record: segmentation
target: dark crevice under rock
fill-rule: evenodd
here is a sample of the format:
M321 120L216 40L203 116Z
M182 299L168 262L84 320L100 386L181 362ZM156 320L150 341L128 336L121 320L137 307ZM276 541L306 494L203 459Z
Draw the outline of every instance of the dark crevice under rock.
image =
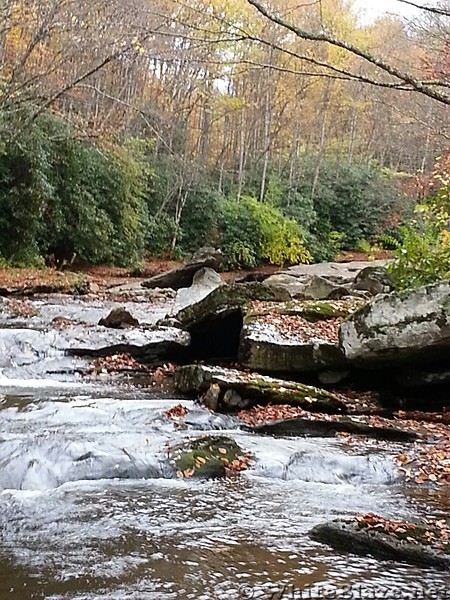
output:
M243 324L242 312L238 309L233 310L227 310L218 314L213 318L197 323L188 328L191 336L191 344L188 351L191 358L216 360L221 359L235 360L238 353L240 334Z

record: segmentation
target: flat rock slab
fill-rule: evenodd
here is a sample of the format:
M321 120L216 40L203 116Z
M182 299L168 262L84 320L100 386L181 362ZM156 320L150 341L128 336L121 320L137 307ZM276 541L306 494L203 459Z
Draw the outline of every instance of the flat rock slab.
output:
M335 262L333 262L304 265L298 265L290 267L285 271L288 275L296 277L297 279L306 280L315 275L329 280L336 284L341 285L352 283L360 272L367 267L384 267L390 261L382 260L376 260L372 261Z
M331 437L340 432L356 435L362 435L379 439L392 441L413 442L420 438L415 432L407 431L393 427L376 427L372 426L353 418L345 417L338 417L331 420L327 420L316 417L312 418L298 417L299 418L285 419L265 423L254 427L244 425L244 429L253 433L284 437L287 436Z
M277 404L289 404L318 412L325 412L334 413L346 411L346 404L341 398L325 390L295 382L281 380L253 373L248 373L237 370L203 365L189 365L177 368L174 375L175 388L184 393L206 393L212 384L217 384L223 394L232 389L243 398L248 401L247 406L272 403Z
M346 357L350 360L362 366L388 366L394 363L404 363L414 359L430 362L442 356L442 350L450 348L450 282L445 281L413 290L379 296L356 312L340 327L340 343Z
M208 267L203 267L195 273L191 286L187 288L180 288L177 293L172 311L175 314L187 307L197 303L204 299L213 291L220 286L225 285L220 275L212 269Z
M69 329L60 331L55 343L56 347L74 356L106 356L118 353L127 353L132 356L141 358L145 360L160 357L168 356L190 345L190 334L177 328L163 327L152 329L139 329L113 330L102 327L85 327L77 326Z
M348 551L361 555L371 555L383 560L389 559L412 564L423 565L448 570L450 566L450 556L432 546L396 539L384 533L379 533L372 530L360 529L356 523L342 520L338 520L315 526L309 533L310 537L317 541L325 543L338 550Z
M248 309L241 335L238 357L240 364L251 369L267 373L299 373L341 369L346 367L346 359L338 344L338 333L342 318L361 306L361 301L296 301L278 304L270 303L253 303Z
M347 291L351 294L357 275L368 267L385 267L388 261L382 260L375 261L358 261L343 263L332 262L307 265L297 265L276 273L265 280L263 284L275 290L283 290L293 298L311 297L316 298L326 298L332 296L335 292L340 297Z

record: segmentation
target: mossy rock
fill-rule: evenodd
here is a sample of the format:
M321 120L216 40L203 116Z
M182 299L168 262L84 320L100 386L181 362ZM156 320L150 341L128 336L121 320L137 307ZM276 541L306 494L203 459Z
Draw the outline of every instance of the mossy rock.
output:
M210 388L211 384L219 385L222 395L228 390L234 390L244 399L248 400L248 407L260 404L289 404L318 412L338 413L347 411L347 407L343 398L325 390L293 381L289 381L237 370L198 364L193 364L180 367L174 373L174 384L177 390L184 393L204 393Z
M240 461L245 458L245 453L233 439L225 436L203 436L198 438L185 441L171 448L169 452L169 460L171 464L176 470L178 478L217 478L224 477L231 469L234 461Z
M244 324L251 323L255 318L267 315L277 314L299 316L313 323L319 321L338 318L344 318L354 313L367 303L365 300L354 298L346 300L293 300L275 305L272 303L263 303L256 308L252 307L248 310L244 319Z

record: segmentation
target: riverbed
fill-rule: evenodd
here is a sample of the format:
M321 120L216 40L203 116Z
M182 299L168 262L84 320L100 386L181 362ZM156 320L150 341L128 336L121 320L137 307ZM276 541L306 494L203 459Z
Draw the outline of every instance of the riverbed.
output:
M130 380L105 378L99 381L68 375L76 360L27 345L14 347L14 324L9 323L4 345L10 356L1 363L0 393L0 599L92 600L97 599L138 600L339 597L427 598L433 593L450 594L450 579L446 572L388 561L380 561L333 550L309 539L307 532L322 521L371 511L390 518L447 517L450 506L448 491L444 487L424 488L406 484L399 477L392 457L403 450L402 443L348 443L340 438L271 438L243 432L234 417L215 415L186 399L181 402L189 410L183 423L174 422L164 413L181 401ZM220 480L177 479L166 457L170 445L186 437L219 433L235 438L241 447L254 453L256 466L236 477Z

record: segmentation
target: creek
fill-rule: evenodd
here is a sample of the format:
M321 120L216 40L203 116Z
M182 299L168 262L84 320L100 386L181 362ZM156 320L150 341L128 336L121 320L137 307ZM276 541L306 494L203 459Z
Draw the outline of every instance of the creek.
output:
M405 447L397 443L346 443L345 438L271 438L242 432L235 417L213 414L190 401L181 401L189 410L182 428L166 417L165 411L181 402L131 380L90 381L74 374L81 360L70 358L52 346L48 331L31 319L17 326L8 321L0 331L2 349L0 383L0 599L92 600L96 599L139 600L270 598L284 589L283 598L349 597L348 586L352 586L354 597L427 597L437 589L449 589L449 577L442 571L336 552L308 538L307 532L319 522L371 511L390 518L447 517L450 501L446 488L421 488L403 483L398 477L392 457ZM221 432L254 453L256 466L238 477L219 480L177 480L167 460L167 445L186 437ZM80 314L85 316L96 307L80 305ZM46 311L58 315L57 305Z

